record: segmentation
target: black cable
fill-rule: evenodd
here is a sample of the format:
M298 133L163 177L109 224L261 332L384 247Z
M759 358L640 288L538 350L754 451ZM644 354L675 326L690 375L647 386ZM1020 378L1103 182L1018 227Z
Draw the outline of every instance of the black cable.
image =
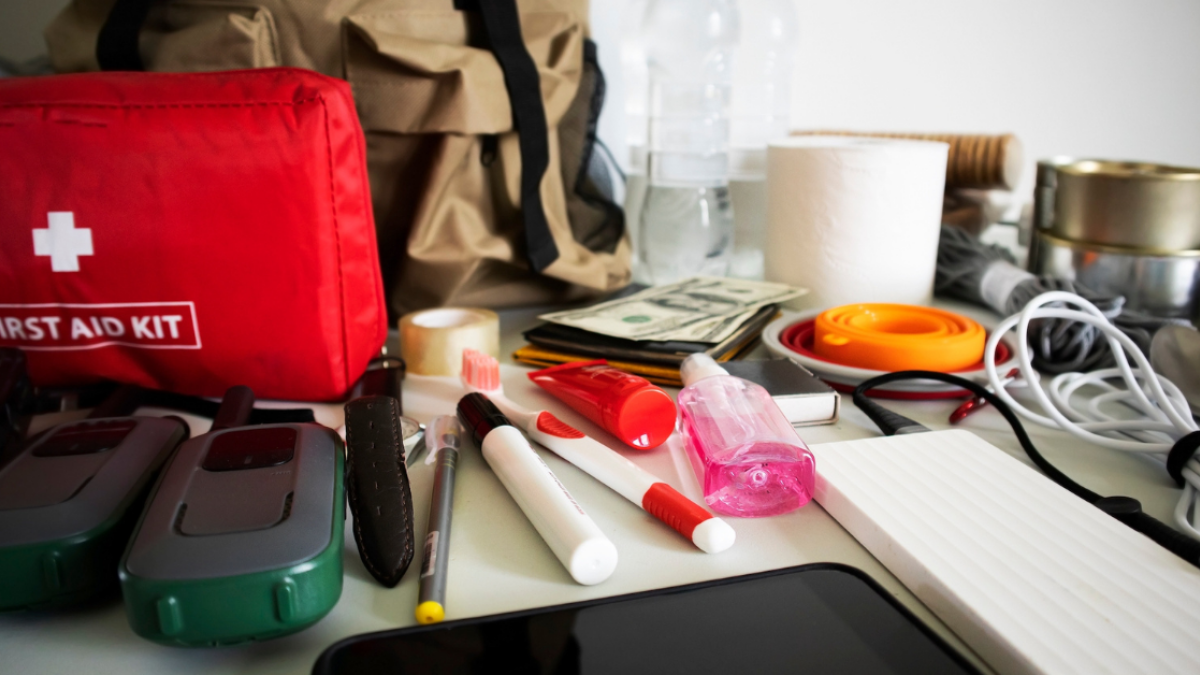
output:
M867 392L879 386L894 382L917 379L934 380L960 387L984 399L998 410L1009 423L1022 448L1038 468L1059 485L1106 513L1146 536L1194 566L1200 567L1200 542L1185 535L1142 511L1140 503L1134 498L1122 496L1104 497L1075 482L1055 467L1036 449L1019 419L1003 400L984 387L972 381L951 374L929 371L909 370L885 374L867 380L858 385L853 393L853 401L887 435L917 432L928 429L917 423L889 410L867 397Z
M98 405L94 407L88 417L90 419L113 417L127 417L133 415L139 406L142 393L140 387L135 385L123 384L118 387Z
M139 403L143 406L161 408L187 413L200 417L211 419L215 418L220 407L219 403L200 397L159 390L143 389ZM250 413L248 423L252 425L316 422L312 408L276 409L253 408Z

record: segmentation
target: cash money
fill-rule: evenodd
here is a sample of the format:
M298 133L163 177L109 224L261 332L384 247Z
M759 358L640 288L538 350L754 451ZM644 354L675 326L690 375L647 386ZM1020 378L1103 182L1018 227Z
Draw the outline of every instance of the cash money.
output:
M544 320L610 336L633 340L673 340L716 343L731 334L758 309L767 304L783 302L801 295L807 291L781 284L727 278L695 277L669 285L650 288L630 296L580 309L550 313L538 317Z

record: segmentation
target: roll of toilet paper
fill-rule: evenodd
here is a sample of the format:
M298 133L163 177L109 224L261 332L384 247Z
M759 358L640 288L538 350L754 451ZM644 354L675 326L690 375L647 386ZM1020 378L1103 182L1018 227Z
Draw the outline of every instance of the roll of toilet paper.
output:
M825 307L864 302L927 304L932 295L947 162L948 144L938 142L867 138L801 136L774 141L768 148L766 279L809 289L808 304Z

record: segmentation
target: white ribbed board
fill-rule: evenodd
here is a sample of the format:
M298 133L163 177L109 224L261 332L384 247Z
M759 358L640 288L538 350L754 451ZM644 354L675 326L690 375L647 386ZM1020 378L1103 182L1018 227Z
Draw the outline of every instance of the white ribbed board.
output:
M966 431L943 431L815 445L811 448L818 460L817 501L991 666L1001 673L1175 673L1200 674L1200 572L1148 539L1106 515L1006 453Z

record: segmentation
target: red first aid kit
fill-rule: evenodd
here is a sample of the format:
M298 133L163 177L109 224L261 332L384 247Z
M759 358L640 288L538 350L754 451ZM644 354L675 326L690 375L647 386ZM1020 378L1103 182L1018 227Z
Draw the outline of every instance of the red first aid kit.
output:
M0 80L0 345L24 349L36 385L72 385L104 379L214 397L233 384L248 384L262 399L331 400L342 398L385 342L387 323L365 162L364 140L347 83L302 69L283 68L203 74L104 73Z

